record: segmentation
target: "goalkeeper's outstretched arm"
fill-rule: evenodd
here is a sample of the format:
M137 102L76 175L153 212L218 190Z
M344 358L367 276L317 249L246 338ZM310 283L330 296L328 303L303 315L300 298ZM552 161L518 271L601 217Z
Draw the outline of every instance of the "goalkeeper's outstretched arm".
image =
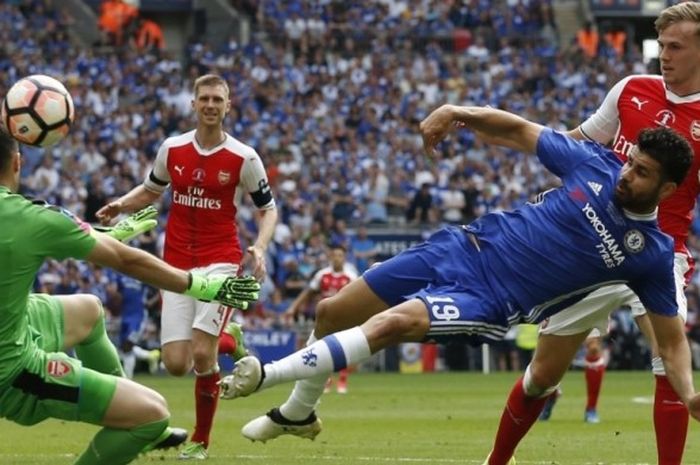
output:
M158 288L178 293L185 294L204 301L218 301L225 305L243 309L247 308L249 303L257 300L260 287L253 277L232 277L224 275L211 275L205 276L195 275L171 266L155 256L141 250L125 245L106 234L95 232L97 243L86 259L91 262L108 267Z
M156 227L158 212L156 208L151 205L141 210L126 217L113 226L93 226L93 229L108 235L122 242L126 242Z

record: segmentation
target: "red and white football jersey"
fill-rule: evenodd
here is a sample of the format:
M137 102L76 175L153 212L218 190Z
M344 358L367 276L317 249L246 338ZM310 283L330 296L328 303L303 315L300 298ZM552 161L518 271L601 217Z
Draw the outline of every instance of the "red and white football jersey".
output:
M357 277L357 272L353 266L346 263L342 271L336 272L329 266L321 269L315 273L309 284L310 289L318 292L321 298L325 298L330 297L336 294L346 285Z
M700 93L680 97L666 89L662 77L654 75L634 75L621 80L610 90L603 103L594 115L581 124L580 129L585 136L593 140L606 144L612 141L611 148L624 162L637 141L638 134L642 129L660 126L670 127L685 137L694 149L694 160L687 176L674 194L663 201L659 207L659 224L661 229L675 239L675 252L688 253L685 245L697 197L700 192L698 173L700 166Z
M183 269L207 266L213 263L241 263L242 253L237 232L235 197L238 188L250 194L259 209L269 209L275 206L261 159L253 148L228 135L220 145L210 149L204 149L198 145L194 130L184 134L166 139L159 149L152 171L143 184L148 190L161 193L171 184L172 202L166 229L164 252L164 260L174 266Z

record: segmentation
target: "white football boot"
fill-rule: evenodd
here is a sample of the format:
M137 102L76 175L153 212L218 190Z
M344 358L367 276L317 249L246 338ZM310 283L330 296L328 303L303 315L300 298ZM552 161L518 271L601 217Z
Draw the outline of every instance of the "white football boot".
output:
M264 370L261 361L257 358L253 356L245 356L236 362L236 364L231 374L225 377L218 383L221 388L220 397L224 399L232 399L240 397L246 397L259 389L265 376Z
M258 441L265 442L283 435L291 435L312 440L322 431L322 423L313 412L305 420L297 421L292 421L283 417L278 408L272 408L267 414L254 419L243 426L241 432L244 437L253 441Z

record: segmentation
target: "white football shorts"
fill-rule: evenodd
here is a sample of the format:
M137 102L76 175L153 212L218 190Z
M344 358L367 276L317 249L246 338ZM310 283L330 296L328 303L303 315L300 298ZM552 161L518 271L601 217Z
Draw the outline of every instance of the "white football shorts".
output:
M192 297L168 291L162 291L161 332L161 344L184 340L191 340L193 327L217 337L229 321L233 311L231 307L224 306L216 302L209 303L200 301ZM204 267L191 269L189 271L207 275L214 273L236 276L240 266L228 263L217 263Z
M623 284L607 286L600 288L575 304L543 321L540 325L540 334L546 334L564 336L579 334L583 332L590 331L589 337L599 336L607 334L609 317L612 312L625 306L630 309L634 317L644 315L646 310L637 296L630 288ZM684 291L686 283L686 274L689 270L688 257L681 253L676 253L674 260L674 270L676 286L676 298L678 306L678 312L684 321L687 319L687 301Z

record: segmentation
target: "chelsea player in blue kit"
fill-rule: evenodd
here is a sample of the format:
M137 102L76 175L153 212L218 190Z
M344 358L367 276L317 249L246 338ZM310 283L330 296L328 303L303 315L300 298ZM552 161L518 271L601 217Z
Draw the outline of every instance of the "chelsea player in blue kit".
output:
M526 205L514 211L488 214L467 226L441 229L426 241L373 268L318 306L314 343L282 360L264 365L253 356L241 359L231 375L222 380L224 398L241 397L288 380L300 380L286 404L246 424L242 432L246 438L265 441L286 433L313 439L322 426L314 411L327 374L359 361L388 346L407 341L441 341L458 339L475 343L501 339L512 324L536 323L565 308L603 285L626 283L652 312L650 316L660 343L669 379L696 419L700 417L700 395L696 396L692 378L689 350L677 311L672 239L657 228L656 211L659 201L672 193L687 174L693 153L685 139L665 127L641 132L636 153L623 165L611 151L597 144L578 141L507 112L486 108L445 106L434 112L420 126L428 150L445 137L453 125L446 125L444 119L459 122L490 141L537 156L548 169L562 179L563 186L548 193L540 202Z
M140 346L141 340L148 321L148 315L146 307L148 288L143 282L122 274L114 274L110 288L112 294L120 304L120 323L119 340L120 356L125 374L127 378L133 379L137 360L148 361L149 371L153 375L158 369L158 364L160 360L160 349L147 350Z

